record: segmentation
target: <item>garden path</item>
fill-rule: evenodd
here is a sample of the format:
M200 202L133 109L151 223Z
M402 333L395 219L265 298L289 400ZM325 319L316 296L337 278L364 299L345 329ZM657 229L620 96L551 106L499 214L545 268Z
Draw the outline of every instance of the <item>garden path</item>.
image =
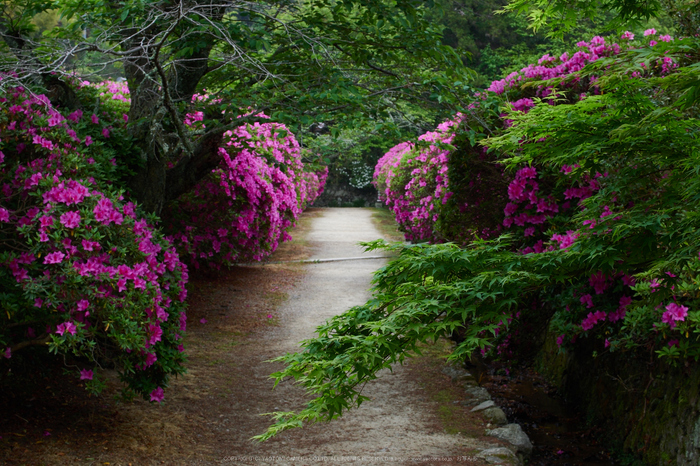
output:
M338 420L284 433L264 444L252 444L247 440L259 431L247 429L245 419L239 419L238 440L229 455L239 464L261 464L260 460L250 456L279 456L268 464L334 464L343 457L344 464L367 464L373 462L401 464L420 458L430 464L440 464L439 458L466 456L469 449L475 447L474 441L461 436L445 434L441 426L428 412L428 401L415 382L408 379L405 367L399 366L392 372L387 371L366 387L364 394L372 399L359 409L351 411ZM280 325L273 330L261 333L259 343L259 365L253 369L255 380L265 380L270 371L270 365L262 363L266 359L299 349L299 341L313 336L315 328L329 318L355 305L363 304L370 296L369 290L372 273L383 264L383 260L360 260L304 264L305 275L289 292L289 298L279 309ZM335 209L322 209L322 216L314 218L306 238L312 249L311 259L322 259L359 257L365 254L357 242L377 239L382 236L373 224L370 209ZM251 418L265 412L293 410L304 396L290 383L283 383L269 396L258 398L248 413Z
M465 392L442 373L442 360L395 367L367 385L363 394L372 400L335 421L284 432L262 445L250 439L264 432L271 420L262 413L302 409L309 397L288 380L274 389L269 375L282 367L267 360L299 349L299 341L314 336L314 329L330 317L367 300L373 271L383 263L376 259L315 263L289 263L289 259L324 259L362 256L363 252L356 242L376 239L381 236L372 223L372 209L312 209L304 213L299 226L293 232L295 240L281 246L269 265L237 267L220 273L194 275L189 285L188 333L186 337L187 373L173 380L161 405L138 399L124 404L113 399L120 385L115 374L105 369L109 387L98 397L88 397L72 375L63 375L60 365L39 375L32 387L13 393L12 403L5 403L0 413L0 464L173 465L293 465L438 464L457 463L483 465L485 461L468 456L497 442L483 436L485 424L481 418L458 403ZM461 421L450 428L468 435L446 434L445 414Z

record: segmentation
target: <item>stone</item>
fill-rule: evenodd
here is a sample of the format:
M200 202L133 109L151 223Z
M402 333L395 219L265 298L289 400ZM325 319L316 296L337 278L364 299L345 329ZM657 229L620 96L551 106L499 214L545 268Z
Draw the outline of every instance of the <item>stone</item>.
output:
M473 412L483 411L484 410L495 406L495 404L492 400L488 400L483 402L471 410Z
M486 431L486 435L492 436L510 443L516 447L518 452L528 455L532 452L533 446L529 438L518 424L508 424L507 426Z
M507 418L505 412L500 408L496 406L486 409L482 412L483 417L489 422L496 425L502 426L508 424Z
M491 396L485 388L481 387L473 387L466 390L466 393L470 395L475 399L478 400L476 404L480 403L484 401L491 400Z
M498 447L494 448L490 448L482 451L476 455L477 458L481 458L485 459L488 463L495 464L501 463L504 461L509 461L514 464L518 464L520 463L517 457L510 449L503 447Z
M470 381L474 380L473 376L467 371L459 366L449 365L442 368L442 372L450 377L452 382Z

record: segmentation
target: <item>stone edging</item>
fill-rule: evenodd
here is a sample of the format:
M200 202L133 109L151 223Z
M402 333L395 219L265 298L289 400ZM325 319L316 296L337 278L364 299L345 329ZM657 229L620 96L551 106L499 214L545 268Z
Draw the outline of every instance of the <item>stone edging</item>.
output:
M443 368L443 372L451 378L453 383L463 383L465 387L465 393L471 398L461 403L468 407L472 407L471 412L480 413L487 422L487 427L492 425L497 426L492 429L486 429L485 434L507 442L509 447L501 447L489 448L481 451L475 455L492 464L511 464L522 465L524 461L532 452L533 445L528 436L523 431L520 425L508 422L505 412L493 402L491 396L485 388L479 386L475 378L465 369L456 365L448 365Z

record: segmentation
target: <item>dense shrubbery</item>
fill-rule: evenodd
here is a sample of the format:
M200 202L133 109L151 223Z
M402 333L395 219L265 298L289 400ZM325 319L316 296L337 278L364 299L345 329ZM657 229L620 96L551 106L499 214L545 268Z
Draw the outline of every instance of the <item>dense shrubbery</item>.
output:
M638 48L631 33L622 35L625 45L608 44L600 36L577 44L579 51L558 57L544 56L538 62L491 84L488 95L480 95L471 110L482 118L467 118L468 124L489 119L480 107L496 98L505 97L509 111L500 114L503 136L481 140L490 153L473 148L468 140L443 159L446 167L455 162L480 167L485 157L498 168L485 177L471 169L469 187L486 191L497 185L506 189L499 195L475 197L457 207L462 214L484 204L488 210L502 212L497 228L473 215L466 223L453 214L455 205L435 209L431 233L422 236L432 241L446 239L466 244L465 239L492 238L498 232L510 233L507 249L522 254L575 250L591 254L584 246L594 240L599 251L610 244L610 233L632 228L625 220L639 228L638 222L656 222L669 214L667 199L682 197L673 175L682 173L670 157L647 154L652 147L663 155L664 140L685 155L693 153L696 133L688 130L688 114L676 113L680 121L672 127L619 141L626 125L645 120L664 107L669 115L675 111L668 103L673 96L656 83L671 80L673 71L687 58L678 53L685 49L672 44L673 39L650 30L645 33L646 47ZM572 286L554 286L527 297L537 309L546 308L559 335L558 344L568 344L596 329L604 337L604 347L620 348L644 344L650 338L667 335L658 353L675 357L700 355L697 349L690 352L686 342L674 330L679 322L685 322L688 308L676 302L680 297L668 289L663 300L649 293L680 285L677 266L647 271L637 263L643 250L646 260L661 260L672 251L659 246L665 230L640 229L636 234L626 231L629 245L634 237L640 249L623 248L615 260L592 268L591 257L579 258L580 273L564 273ZM413 195L412 185L422 180L420 170L404 168L415 159L415 150L401 153L403 144L386 154L399 169L397 174L377 181L386 184L387 204L393 206L400 220L423 204L427 197ZM620 118L629 111L620 104L628 97L620 94L637 86L636 114ZM441 230L456 220L473 232L470 237ZM401 223L408 239L414 239L413 224ZM694 275L695 262L685 260L686 274ZM631 148L644 138L651 143L644 150ZM464 197L463 187L449 185L450 192L457 191L456 198ZM582 72L586 64L602 60L600 67ZM623 60L611 61L603 58L616 56L626 50ZM442 216L450 216L451 221L436 221ZM590 153L595 142L599 156ZM678 212L671 217L687 216L686 212ZM636 236L642 232L649 235L643 240ZM652 243L658 246L649 257ZM489 122L499 121L491 114Z
M0 316L0 346L4 359L29 346L47 345L51 352L73 355L70 363L91 392L99 392L105 384L94 368L105 365L117 368L129 394L137 393L160 402L170 375L184 371L182 339L186 326L185 306L187 271L180 254L196 265L205 256L207 265L217 266L239 260L260 260L289 236L287 232L303 208L322 192L326 171L304 172L299 145L282 124L262 123L243 125L227 134L226 145L221 149L222 165L169 210L170 232L184 232L169 239L159 230L156 217L145 216L133 202L129 202L122 186L130 164L130 140L126 131L129 92L125 84L106 82L93 85L86 82L75 86L80 100L96 106L94 115L79 110L63 115L42 95L33 95L22 87L11 88L2 99L0 115L0 239L3 245L0 261L2 312ZM189 123L195 128L202 112L193 112Z
M102 115L88 115L79 110L63 117L42 95L33 96L18 86L2 97L3 110L0 114L2 194L0 204L0 235L3 245L0 272L3 311L0 316L0 344L7 359L12 353L30 345L48 345L50 351L80 356L76 370L90 391L99 391L102 384L93 370L95 366L106 363L117 367L129 389L159 401L170 374L182 372L182 337L186 323L184 304L187 273L170 242L147 220L139 216L135 205L124 200L122 191L110 184L116 176L115 153L106 140L120 130L100 122L100 116L110 116L107 108Z
M220 166L198 184L193 190L170 205L163 213L166 230L172 235L180 251L195 268L200 268L200 261L211 268L246 261L260 261L275 250L280 242L290 239L288 232L301 211L321 193L327 172L305 172L302 160L302 151L294 136L284 125L266 122L245 124L224 134L224 146L220 148L221 160Z
M453 120L447 121L439 126L436 132L429 132L419 137L417 144L403 143L393 148L378 161L375 171L376 185L380 196L394 212L398 224L406 233L406 239L412 241L441 241L441 237L432 227L437 220L440 207L448 201L452 194L448 189L448 157L450 144L453 140L461 119L461 114Z
M692 208L700 197L698 170L700 166L697 75L700 65L698 38L675 40L648 30L641 46L626 32L623 46L608 44L600 37L578 44L579 50L570 56L543 57L540 63L492 84L490 91L477 95L463 117L439 168L421 147L403 143L390 151L378 167L377 182L410 240L456 240L461 244L371 245L400 255L375 275L375 299L350 310L320 328L318 337L305 343L306 352L279 358L290 366L275 377L294 377L320 396L300 413L280 413L267 436L305 420L329 419L361 400L360 387L380 369L400 360L420 342L460 331L462 340L451 357L463 358L475 352L505 355L516 336L544 329L554 332L561 348L576 344L577 339L588 338L598 352L647 349L671 360L700 358L699 261L700 217ZM434 202L435 187L448 167L447 203ZM451 219L468 220L452 226L454 234L446 227ZM426 206L433 222L422 222ZM415 190L425 180L425 191Z

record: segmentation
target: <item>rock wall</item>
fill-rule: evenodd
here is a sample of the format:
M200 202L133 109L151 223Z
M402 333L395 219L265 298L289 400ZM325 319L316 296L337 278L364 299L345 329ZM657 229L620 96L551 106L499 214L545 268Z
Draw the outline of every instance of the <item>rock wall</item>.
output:
M538 359L538 370L560 388L567 401L576 405L586 416L587 424L605 427L610 446L649 465L700 465L700 365L680 363L674 367L660 360L654 352L631 354L627 352L608 353L595 346L593 341L578 341L576 350L564 355L560 354L553 337L549 337ZM597 348L599 355L593 359L592 354Z

